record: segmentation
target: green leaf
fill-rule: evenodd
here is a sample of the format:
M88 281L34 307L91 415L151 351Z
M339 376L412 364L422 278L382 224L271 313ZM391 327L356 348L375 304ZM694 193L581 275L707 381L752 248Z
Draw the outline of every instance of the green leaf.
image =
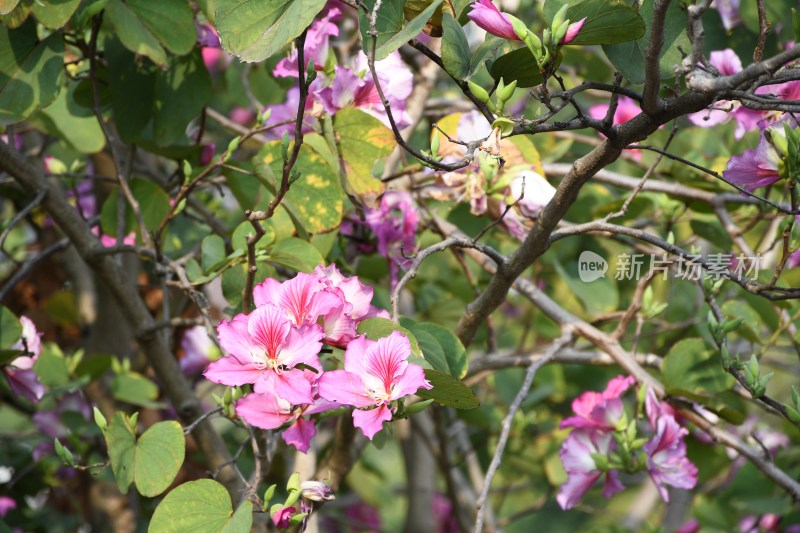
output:
M715 217L709 217L705 220L696 217L690 221L690 226L694 233L698 235L704 239L715 248L725 250L730 250L733 244L729 235Z
M423 330L412 330L413 334L416 339L424 358L434 369L445 373L450 374L451 372L446 356L441 346L431 334Z
M0 126L14 123L26 118L35 110L49 105L56 97L61 88L63 70L64 43L60 33L54 33L42 41L37 39L36 23L32 20L17 29L10 30L0 25Z
M324 263L324 259L316 248L308 242L294 237L291 237L280 241L270 249L269 261L277 263L286 266L300 272L311 272L319 265Z
M204 273L210 273L224 262L227 255L225 251L225 242L219 235L209 235L203 239L201 246L202 258L202 265Z
M404 335L409 339L412 354L419 357L424 357L416 338L414 334L408 329L388 319L382 318L369 318L359 323L357 329L357 333L366 335L367 339L376 340L388 336L394 331L398 331Z
M154 512L148 531L152 533L183 533L189 531L196 533L249 533L252 523L252 503L248 500L243 501L234 514L231 499L223 485L211 479L201 479L182 484L168 493Z
M121 138L126 142L131 143L136 141L151 119L155 100L155 83L156 77L155 68L150 64L143 65L136 61L135 55L125 48L119 40L110 38L105 41L104 53L107 60L107 82L111 106L114 116L114 122Z
M190 121L199 115L212 96L210 75L204 65L200 51L174 60L169 70L158 75L155 85L155 94L153 136L155 143L161 146L171 145L185 140L185 130Z
M662 363L662 369L663 383L667 389L682 389L694 392L718 393L733 387L734 379L722 370L719 355L707 347L702 339L698 338L682 339L672 347Z
M645 22L636 10L622 3L611 0L586 0L570 7L567 12L567 19L574 22L586 18L586 21L577 37L569 44L574 45L590 45L603 44L608 45L621 43L638 39L644 35L645 29Z
M408 41L418 36L443 0L433 0L423 11L407 24L399 28L384 29L386 34L385 40L377 40L375 50L375 61L381 61ZM361 32L363 49L369 51L373 50L373 40L369 33L369 21L375 2L374 0L364 2L367 12L359 11L359 25ZM388 8L394 17L397 6ZM399 4L399 2L383 2L380 12L385 4ZM391 18L392 22L396 21L396 18ZM399 6L402 14L402 5ZM378 29L376 22L376 30Z
M0 15L6 15L15 9L20 0L0 0Z
M137 178L130 181L131 192L139 204L143 220L147 229L152 230L156 229L169 211L169 197L165 191L152 181ZM101 226L104 233L109 236L116 237L117 233L117 200L119 191L115 188L105 201L101 210ZM126 209L126 224L124 234L126 235L135 229L138 230L134 214L128 205Z
M376 32L376 50L381 48L394 35L402 30L405 17L404 10L404 6L405 2L382 2L376 16L375 28ZM362 46L364 50L371 50L372 37L369 33L370 29L369 19L375 6L375 0L366 0L361 3L365 8L358 11L359 30L362 42Z
M89 154L101 151L105 145L105 138L99 123L94 115L87 115L82 108L75 103L74 94L78 84L72 84L67 91L62 91L53 103L41 111L39 115L34 117L33 122L40 122L45 126L46 131L63 139L69 147L81 153Z
M757 344L762 342L760 332L764 326L760 317L756 311L746 303L742 301L731 300L724 303L721 309L725 316L731 319L742 319L741 323L733 332L752 342Z
M21 0L11 12L6 15L0 16L0 22L6 27L12 29L20 28L29 18L32 6L34 0Z
M32 11L39 22L49 29L58 29L64 26L69 20L75 12L81 0L38 0L33 3Z
M422 332L425 332L435 339L440 346L446 358L450 374L459 379L465 377L467 370L467 352L463 345L456 335L450 330L436 324L427 322L412 325L409 329L416 335Z
M532 87L542 82L542 76L540 72L535 59L528 48L524 47L503 55L493 62L490 68L490 75L496 80L503 79L506 84L516 80L519 88Z
M311 24L314 18L324 7L326 0L218 0L216 10L217 29L224 49L236 55L244 62L260 62L272 56L298 36Z
M425 377L433 387L431 390L422 389L418 390L416 395L424 399L430 399L440 404L447 406L465 410L474 409L480 406L480 402L469 387L468 387L461 381L445 373L429 369L425 369Z
M22 327L19 320L8 308L0 306L0 350L8 350L19 341L22 335Z
M336 229L341 222L343 214L343 191L338 178L338 172L329 166L323 157L310 147L303 145L294 169L300 173L300 178L291 184L282 204L301 225L308 234L322 233ZM275 141L264 145L257 157L264 164L269 165L276 176L281 176L283 163L281 155L280 141Z
M158 387L150 380L144 376L135 372L128 372L114 376L111 382L111 389L113 397L118 400L134 405L145 407L153 407L157 405L155 401L158 395Z
M156 2L149 0L126 0L126 4L151 34L155 36L166 49L176 54L181 55L187 54L193 49L197 39L197 31L194 21L194 16L187 0L160 0Z
M166 67L168 62L166 53L157 39L131 8L121 0L110 0L105 9L106 16L114 27L115 33L124 46L136 54L145 56L161 67Z
M639 40L613 45L604 45L603 49L610 61L631 83L640 84L644 82L645 62L644 54L650 37L650 28L653 16L653 0L644 0L640 8L639 13L646 22L647 27L643 36ZM685 31L687 23L687 15L678 2L672 2L668 6L664 28L664 41L659 58L662 77L674 77L673 66L681 63L682 58L680 49L684 51L689 50L691 46Z
M49 387L56 387L64 385L70 381L68 369L63 355L56 349L45 349L40 354L35 363L33 368L40 382Z
M495 36L487 34L485 41L477 48L472 56L470 69L465 79L471 79L486 61L494 56L499 48L506 42L505 40Z
M137 440L135 429L130 418L124 413L116 412L105 433L111 465L121 492L125 494L134 482L138 492L144 496L150 497L157 496L169 487L183 464L185 453L185 440L182 427L175 421L165 421L154 424Z
M461 80L466 79L470 72L471 62L471 54L468 41L461 26L452 15L444 11L442 24L443 26L443 34L441 48L441 56L446 71L455 78Z
M337 112L334 118L334 128L340 138L340 146L346 170L345 187L346 191L358 197L368 205L373 204L379 195L383 193L385 186L380 180L375 178L372 173L375 162L388 156L392 151L395 145L394 137L391 131L376 118L356 108L348 107Z

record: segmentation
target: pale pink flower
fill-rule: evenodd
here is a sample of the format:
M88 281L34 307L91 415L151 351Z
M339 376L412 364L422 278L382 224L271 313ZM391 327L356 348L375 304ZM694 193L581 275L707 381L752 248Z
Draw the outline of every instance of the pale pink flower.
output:
M415 246L415 235L419 220L419 215L414 201L410 194L404 191L387 191L383 196L378 209L370 209L365 216L366 222L377 238L378 250L381 255L388 258L393 258L400 263L406 262L402 257L403 253L410 254Z
M285 310L270 304L260 306L248 315L239 314L230 321L222 321L218 327L218 335L221 345L229 354L209 364L203 375L211 381L231 386L254 384L255 393L273 393L295 405L313 403L311 385L297 365L303 364L321 371L322 367L318 358L323 334L317 325L304 324L298 328L288 319Z
M335 500L335 496L331 487L325 483L318 481L309 480L301 482L301 496L305 499L314 502L332 501Z
M643 449L647 456L648 473L658 489L664 501L669 501L669 496L666 485L684 489L690 489L694 487L697 481L697 467L686 457L686 447L684 438L689 432L677 423L674 417L667 415L663 415L656 420L656 435L646 443Z
M255 118L255 113L253 110L239 106L235 106L230 110L229 114L229 118L234 122L241 125L245 126L249 126Z
M207 165L212 162L215 154L215 143L207 143L202 145L199 160L200 165L203 166Z
M718 11L722 21L724 28L728 31L739 25L742 21L739 10L740 0L715 0L714 4Z
M333 80L330 84L315 91L315 95L327 113L333 115L341 109L347 107L354 107L372 115L389 128L390 123L368 64L367 56L360 52L355 58L351 69L336 65ZM410 125L410 118L405 109L405 101L410 95L413 88L413 74L396 50L381 61L376 62L375 66L381 88L390 105L397 127L402 129Z
M618 477L618 473L612 470L605 473L597 468L592 453L607 456L617 447L611 433L587 429L576 429L571 433L562 446L559 454L568 477L567 482L560 488L556 499L562 509L567 510L580 503L583 496L593 485L605 475L603 496L609 498L624 488Z
M312 61L316 70L321 70L325 67L330 50L329 42L331 37L337 37L339 33L339 26L334 22L340 18L341 10L335 7L330 7L322 18L313 21L307 32L303 49L305 63ZM297 49L293 49L289 56L279 61L272 73L277 77L298 77L298 56Z
M607 431L613 430L623 414L623 405L621 397L635 382L634 378L630 376L618 376L610 380L604 392L587 391L573 401L572 409L576 415L563 420L560 427L565 428L570 427L596 429Z
M675 533L700 533L701 529L700 523L694 518L692 518L686 522L677 529Z
M740 108L740 103L722 100L715 103L710 109L701 111L688 115L689 120L694 124L701 127L712 127L727 122L733 117L739 120L740 116L737 112ZM722 76L729 76L741 71L742 67L741 61L738 56L732 49L728 49L711 52L709 56L709 63L715 67ZM740 126L737 125L737 131Z
M34 403L40 402L46 391L44 385L42 385L33 369L35 363L41 352L41 335L37 330L32 320L22 315L19 319L22 327L22 334L18 342L12 346L10 350L27 351L25 355L18 356L2 369L11 390L14 394L22 396Z
M511 21L505 13L500 12L491 0L479 0L471 4L471 11L467 14L468 18L481 28L493 35L510 40L520 40L513 28Z
M412 350L408 338L395 330L388 336L375 341L370 340L363 336L358 337L349 343L346 350L344 369L325 372L319 379L319 394L327 400L356 407L353 413L354 424L370 439L382 428L383 422L391 420L392 412L389 403L414 393L421 388L429 389L433 387L425 380L423 368L407 362Z
M663 416L671 416L677 420L678 420L678 412L668 403L659 401L652 388L648 388L645 400L645 411L651 426L654 430L657 426L657 420Z
M306 453L316 432L315 422L303 415L310 415L336 408L335 404L318 397L314 391L317 374L311 371L305 370L302 376L312 385L312 395L316 397L315 402L296 406L270 392L262 394L254 393L248 395L239 400L236 405L236 414L250 425L264 429L276 429L287 424L292 424L282 432L282 438L287 445L293 446L302 453Z
M616 110L613 119L613 125L618 125L626 122L630 120L641 113L641 109L636 101L626 96L619 96ZM589 108L588 112L591 117L600 120L604 119L609 109L609 104L595 104Z
M101 244L105 247L113 247L117 245L117 238L104 234L100 234L100 238ZM122 244L128 246L134 245L136 241L136 237L135 232L131 232L123 238Z

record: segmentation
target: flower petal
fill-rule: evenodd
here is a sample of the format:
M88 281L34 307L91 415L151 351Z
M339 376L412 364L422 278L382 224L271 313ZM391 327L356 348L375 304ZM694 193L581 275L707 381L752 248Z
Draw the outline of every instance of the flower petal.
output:
M377 408L365 411L357 409L353 411L354 426L362 430L363 434L369 439L372 440L375 434L381 430L384 422L392 419L392 414L387 406L384 404Z

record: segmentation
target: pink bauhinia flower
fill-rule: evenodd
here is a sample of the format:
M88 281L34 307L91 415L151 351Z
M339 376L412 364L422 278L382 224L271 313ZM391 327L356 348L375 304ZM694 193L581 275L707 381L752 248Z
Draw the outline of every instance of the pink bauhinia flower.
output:
M694 124L701 127L712 127L726 122L733 117L741 118L737 112L740 108L740 103L722 100L715 103L710 109L701 111L688 115L689 120ZM717 69L722 76L729 76L741 71L742 67L741 60L733 50L729 49L711 52L709 56L709 63Z
M781 164L781 159L780 155L772 144L768 142L763 132L758 148L746 150L740 155L732 156L722 174L725 179L740 186L744 189L751 192L758 188L767 186L777 182L780 178L779 168ZM781 129L774 129L775 134L782 134Z
M541 211L550 201L554 197L556 190L544 177L529 168L519 171L509 185L506 201L508 205L516 204L516 208L507 212L503 219L503 224L511 235L521 240L525 239L530 228L525 219L537 217Z
M330 401L353 406L357 408L353 413L354 424L370 439L381 429L384 421L391 420L392 414L389 403L414 393L421 388L429 389L433 387L425 379L422 367L407 362L412 350L408 338L399 332L395 331L388 336L373 342L362 335L350 342L346 349L344 370L337 370L326 372L319 378L319 395Z
M330 7L322 17L313 21L307 32L303 48L305 64L312 60L315 70L321 70L325 67L330 50L329 42L331 37L337 37L339 33L339 27L335 22L341 16L341 10L335 7ZM272 73L277 77L298 77L298 56L297 49L293 49L289 56L279 61Z
M678 420L678 411L668 403L659 401L652 388L648 388L645 399L645 411L651 426L655 430L657 426L657 420L663 416L671 416L677 420Z
M205 377L214 382L231 386L254 384L255 393L273 393L295 405L314 403L311 385L304 376L303 370L295 367L301 364L321 370L318 354L322 346L321 339L323 335L318 326L307 324L297 327L287 318L285 310L270 304L260 306L248 315L239 314L230 321L222 321L218 327L218 337L222 346L229 354L209 364L204 373Z
M714 4L721 18L724 28L728 31L739 25L742 21L740 14L740 0L715 0Z
M645 444L643 449L647 456L647 465L648 473L658 489L664 501L669 502L669 496L666 484L677 488L690 489L694 487L697 481L697 467L687 458L684 438L689 432L677 423L674 417L667 415L663 415L656 420L656 435Z
M296 406L270 392L262 394L254 393L248 395L239 400L236 405L236 414L249 424L264 429L276 429L291 422L291 425L282 432L282 438L287 445L291 445L304 454L308 451L311 439L315 436L316 432L315 422L303 416L322 412L338 407L333 403L318 397L314 392L317 376L314 372L305 370L302 375L312 385L312 395L316 397L313 403Z
M571 433L562 446L559 454L568 477L567 482L561 486L557 496L557 501L563 510L567 510L580 503L583 496L593 485L605 475L603 496L609 498L624 488L618 477L618 472L612 471L604 472L598 469L592 454L607 456L614 451L616 444L610 433L589 429L576 429Z
M504 13L500 12L491 0L479 0L471 4L471 11L467 14L468 18L481 28L493 35L510 40L520 40L516 33L508 16Z
M20 338L10 349L27 352L13 360L2 369L11 390L14 394L22 396L34 403L39 402L47 390L39 381L33 367L41 352L41 335L37 330L32 320L25 316L20 316L20 321L22 328L22 334Z
M351 68L336 66L333 80L330 84L316 91L315 95L327 113L332 115L346 107L354 107L372 115L390 128L390 123L369 67L367 56L360 52L354 60ZM376 70L381 88L390 105L397 127L402 129L408 126L411 121L405 110L405 101L410 95L413 88L413 74L397 52L393 52L384 59L375 63Z
M641 109L636 101L626 96L619 96L617 106L613 118L613 125L618 125L627 122L641 113ZM609 109L609 104L595 104L589 108L588 112L591 117L597 119L604 119Z
M573 401L572 408L576 416L570 417L562 421L560 428L571 427L597 429L605 431L612 431L623 414L623 407L621 396L636 382L632 376L618 376L610 380L605 391L601 392L587 391Z

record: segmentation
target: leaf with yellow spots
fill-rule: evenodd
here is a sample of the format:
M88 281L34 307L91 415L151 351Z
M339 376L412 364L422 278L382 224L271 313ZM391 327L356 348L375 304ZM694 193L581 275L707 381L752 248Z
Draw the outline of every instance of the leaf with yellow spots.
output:
M345 187L348 192L362 200L367 206L374 206L378 197L385 190L385 185L378 179L374 177L372 172L376 162L389 155L395 146L395 141L392 132L377 119L366 113L354 108L346 108L341 110L335 115L334 124L346 170Z
M343 193L338 177L337 171L331 168L324 158L309 146L303 145L294 169L300 176L291 186L282 203L298 224L309 234L323 233L336 229L342 220L343 212ZM280 140L265 144L257 156L258 164L268 164L274 175L278 178L282 172L282 162Z

